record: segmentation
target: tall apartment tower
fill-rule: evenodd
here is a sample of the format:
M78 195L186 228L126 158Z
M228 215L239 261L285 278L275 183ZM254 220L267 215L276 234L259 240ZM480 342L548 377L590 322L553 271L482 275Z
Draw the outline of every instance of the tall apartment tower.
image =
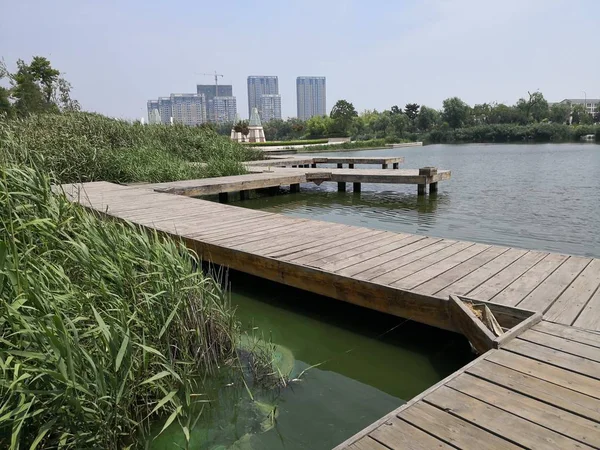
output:
M299 119L306 120L314 116L322 116L327 114L326 109L326 77L313 77L303 76L297 78L297 115Z
M248 106L249 116L251 116L253 108L257 108L259 115L263 122L274 119L281 119L281 108L279 107L278 115L273 116L273 111L266 112L262 110L262 106L263 102L262 97L266 95L267 96L279 95L278 76L250 76L247 78L248 92ZM281 100L279 96L279 106L281 104ZM268 104L271 100L267 100ZM271 117L267 119L267 115Z
M260 108L261 109L257 108L260 117L263 122L267 122L276 119L281 119L282 116L281 111L281 96L277 94L264 94L260 96L261 101L260 104Z
M213 97L212 101L212 105L214 116L214 123L231 123L235 122L237 115L237 110L236 97L232 96L223 96L219 95L218 97Z
M203 94L171 94L170 97L161 97L157 100L151 100L147 102L149 124L160 123L167 124L171 123L171 118L176 123L188 125L198 125L207 122L207 111L205 98Z
M207 120L210 122L217 122L213 102L214 97L217 96L217 89L218 91L218 97L233 97L233 92L232 85L218 85L218 89L214 84L210 85L197 85L197 94L204 94L206 102L207 108Z

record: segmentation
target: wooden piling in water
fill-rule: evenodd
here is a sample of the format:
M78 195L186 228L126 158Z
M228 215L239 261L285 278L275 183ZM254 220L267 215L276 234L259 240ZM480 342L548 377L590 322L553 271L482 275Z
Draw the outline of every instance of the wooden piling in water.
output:
M361 183L359 182L354 182L353 185L353 192L356 193L360 193L361 191Z
M290 193L296 193L300 192L300 184L298 183L294 184L291 184L290 187Z

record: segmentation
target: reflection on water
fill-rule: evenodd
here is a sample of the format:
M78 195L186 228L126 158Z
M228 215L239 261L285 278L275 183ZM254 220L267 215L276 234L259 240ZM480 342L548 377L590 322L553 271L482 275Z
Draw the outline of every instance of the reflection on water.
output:
M336 183L324 183L318 187L313 184L302 185L302 193L283 196L259 198L235 204L242 206L287 214L294 216L397 231L532 249L600 257L600 177L596 175L600 170L600 146L593 144L567 144L471 145L437 145L421 147L331 153L322 155L355 156L405 156L405 168L416 168L430 165L452 170L452 179L439 184L438 196L417 197L415 186L364 184L362 194L352 194L350 182L348 193L338 193Z

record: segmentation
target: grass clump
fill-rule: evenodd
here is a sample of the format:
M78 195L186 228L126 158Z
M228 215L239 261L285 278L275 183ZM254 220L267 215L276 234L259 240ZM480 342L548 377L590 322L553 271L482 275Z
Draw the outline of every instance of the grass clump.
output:
M49 173L53 173L59 182L109 181L114 182L159 182L190 178L233 175L246 173L243 161L262 158L260 150L245 147L217 134L209 128L178 125L145 125L109 118L98 114L82 112L70 112L59 114L33 114L21 119L0 119L2 128L0 135L0 153L8 153L19 158L24 164L31 164L32 157L39 162L39 156L43 157L42 168Z
M196 411L203 380L225 364L236 361L238 327L226 296L216 281L197 270L197 257L184 247L171 240L143 231L131 224L100 220L97 216L51 191L49 177L42 170L5 161L0 165L0 448L140 448L151 433L151 422L179 423L186 437L197 419L190 411Z

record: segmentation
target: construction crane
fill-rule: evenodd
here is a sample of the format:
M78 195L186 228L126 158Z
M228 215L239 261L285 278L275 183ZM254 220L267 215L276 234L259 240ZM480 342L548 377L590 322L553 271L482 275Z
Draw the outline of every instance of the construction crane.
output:
M215 96L219 97L218 96L218 77L224 77L224 75L220 74L218 74L215 70L214 74L210 73L202 73L202 75L207 76L214 76L215 82Z

